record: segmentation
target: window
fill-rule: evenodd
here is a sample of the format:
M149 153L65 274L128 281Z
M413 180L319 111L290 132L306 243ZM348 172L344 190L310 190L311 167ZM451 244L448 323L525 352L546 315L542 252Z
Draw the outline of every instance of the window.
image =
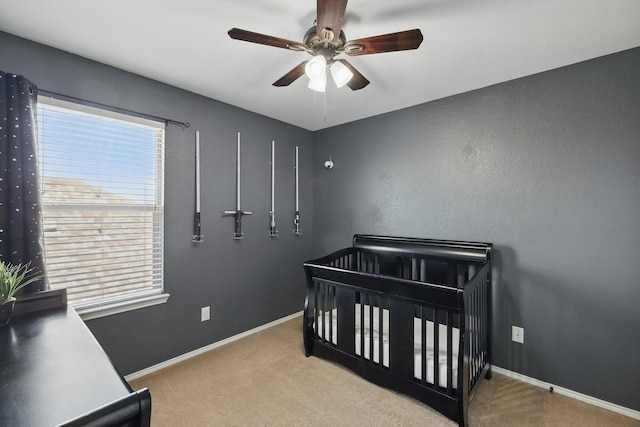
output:
M164 123L157 122L51 98L39 97L37 113L39 154L43 211L44 243L49 283L52 289L67 288L68 300L85 319L97 317L166 301L169 295L163 294L163 221Z

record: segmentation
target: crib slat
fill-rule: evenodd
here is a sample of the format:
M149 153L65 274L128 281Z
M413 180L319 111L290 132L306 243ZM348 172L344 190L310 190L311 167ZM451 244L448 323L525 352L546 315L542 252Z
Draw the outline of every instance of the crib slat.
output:
M322 330L323 324L321 325L319 321L317 320L320 313L319 306L318 308L319 302L319 289L320 285L318 281L314 281L314 290L313 313L313 318L316 326L315 333L316 337L320 336Z
M452 362L453 348L453 340L451 314L449 311L446 311L447 337L447 363L446 361L447 369L447 394L452 396L453 384L453 366Z
M490 336L489 323L489 305L490 307L488 284L488 280L485 276L482 280L483 297L482 298L481 305L483 312L482 316L483 328L482 336L483 338L483 365L488 362L488 345L489 347L488 337Z
M480 288L481 292L481 297L479 303L480 310L481 328L480 334L481 340L481 348L480 353L482 358L481 364L483 367L486 361L485 357L486 353L486 339L487 335L486 322L487 324L486 318L487 296L486 289L485 278L483 278Z
M366 301L366 294L360 293L361 296L360 301L360 339L361 343L360 344L360 348L361 356L364 358L365 331L365 324L364 309Z
M427 315L426 310L428 309L424 306L421 306L421 361L421 370L422 382L426 384L427 382L427 355L426 351L427 347L427 334L426 327Z
M393 340L392 345L389 345L389 370L398 375L404 378L414 378L414 353L413 338L414 312L409 304L405 301L394 298L389 300L389 314L390 318L389 325L389 334L390 340Z
M451 261L450 261L446 263L447 269L447 285L453 287L457 287L457 270L455 262Z
M478 288L471 296L472 307L470 332L471 338L471 353L469 358L470 360L471 367L469 370L475 379L478 369L478 317L479 313L478 306Z
M333 330L333 308L335 305L335 286L327 285L327 291L328 305L327 309L329 314L329 332L328 336L329 340L329 343L334 343Z
M470 305L471 309L469 313L468 312L469 317L468 324L470 340L470 355L469 360L470 384L473 384L473 379L475 376L477 368L476 364L477 346L476 332L477 328L477 306L476 302L477 298L477 290L470 295L471 303Z
M479 288L480 295L478 303L479 311L479 317L480 329L479 333L480 341L479 355L480 359L479 364L480 366L484 366L485 362L486 336L486 323L485 319L486 295L486 289L484 285L484 277L481 284Z
M475 292L471 294L471 305L470 303L471 310L468 314L468 322L467 324L469 329L470 343L469 368L469 373L470 377L469 380L470 388L473 384L473 379L475 376L475 353L476 355L475 346L475 336L474 332L475 326L475 298L476 294Z
M323 342L327 340L326 327L325 321L326 319L326 288L327 284L323 282L323 285L320 291L321 291L321 322L320 329Z
M321 336L323 341L326 340L326 331L325 318L324 314L326 310L325 307L325 303L326 293L324 292L324 288L326 288L326 284L323 284L322 288L320 290L320 309L321 317L320 326L319 330L321 331Z
M475 367L474 378L482 368L482 353L481 331L483 326L481 311L482 312L481 304L482 296L482 286L479 286L476 291L474 314L475 314L475 325L476 327L474 332L475 338L476 343L474 356L475 362Z
M378 344L378 350L379 354L378 360L380 366L384 366L384 339L385 333L383 317L383 309L379 295L377 299L378 301Z
M487 279L483 278L480 285L481 293L481 297L479 303L480 310L481 312L480 319L482 327L481 330L481 344L480 353L482 358L480 363L482 367L486 364L487 334L488 336L487 325L487 315L486 311L487 307L487 295L486 280Z
M475 292L475 306L474 311L475 319L474 342L475 340L474 357L475 361L474 368L474 377L477 377L482 366L481 363L481 342L480 342L482 322L481 315L481 302L482 288L480 285Z
M473 341L472 339L473 346L471 355L473 371L473 378L475 378L477 374L479 366L478 352L479 346L479 335L478 331L479 327L479 309L478 305L479 295L479 287L473 294L473 327L471 332L473 335Z
M470 385L474 375L475 370L474 365L474 345L475 339L473 329L474 331L474 318L475 304L474 299L475 293L471 293L469 296L469 307L465 315L466 315L467 336L468 336L469 356L468 363L469 379Z
M369 339L369 359L373 362L373 340L374 342L373 335L374 331L373 322L374 319L373 314L373 303L371 295L367 294L368 307L369 315L369 331L368 335Z
M349 354L355 354L355 339L356 335L355 324L355 315L356 291L342 287L336 287L335 297L336 299L336 306L338 314L337 343L339 348Z
M441 311L436 308L434 311L434 363L433 361L434 376L433 374L434 381L433 383L436 388L440 386L439 375L439 328L440 324L439 319L439 312Z

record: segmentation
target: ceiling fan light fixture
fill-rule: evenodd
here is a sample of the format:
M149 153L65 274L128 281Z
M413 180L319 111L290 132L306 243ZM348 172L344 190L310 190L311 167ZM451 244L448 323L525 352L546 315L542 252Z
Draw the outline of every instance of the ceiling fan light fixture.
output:
M322 76L318 77L311 78L309 79L308 88L309 88L317 92L325 92L326 88L326 74L325 72Z
M326 58L322 55L317 55L310 59L305 66L305 73L309 78L308 87L317 92L325 92L326 88L326 84L327 72L326 73L327 65Z
M336 60L330 67L330 71L334 82L338 88L342 87L350 81L354 74L342 63Z
M305 66L305 74L311 79L317 79L322 77L326 77L326 58L321 55L317 55L310 59Z

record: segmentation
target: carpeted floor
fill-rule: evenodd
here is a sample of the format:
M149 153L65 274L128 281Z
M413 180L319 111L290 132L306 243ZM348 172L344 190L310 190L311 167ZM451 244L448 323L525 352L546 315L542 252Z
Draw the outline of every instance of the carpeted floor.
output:
M302 346L301 320L296 318L250 336L131 382L133 389L149 387L152 397L152 423L153 427L260 426L411 426L451 427L458 425L419 402L369 383L343 368L315 357L305 357ZM640 426L639 421L499 375L494 373L493 379L480 381L469 409L469 422L472 427L509 426Z

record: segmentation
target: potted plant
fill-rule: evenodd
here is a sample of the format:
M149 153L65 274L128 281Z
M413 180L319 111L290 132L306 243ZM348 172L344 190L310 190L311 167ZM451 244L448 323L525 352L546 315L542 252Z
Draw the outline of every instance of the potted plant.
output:
M30 267L31 263L14 265L10 263L0 260L0 326L6 325L9 321L11 317L16 299L14 295L21 289L30 284L40 279L43 275L39 274L34 274L34 268Z

